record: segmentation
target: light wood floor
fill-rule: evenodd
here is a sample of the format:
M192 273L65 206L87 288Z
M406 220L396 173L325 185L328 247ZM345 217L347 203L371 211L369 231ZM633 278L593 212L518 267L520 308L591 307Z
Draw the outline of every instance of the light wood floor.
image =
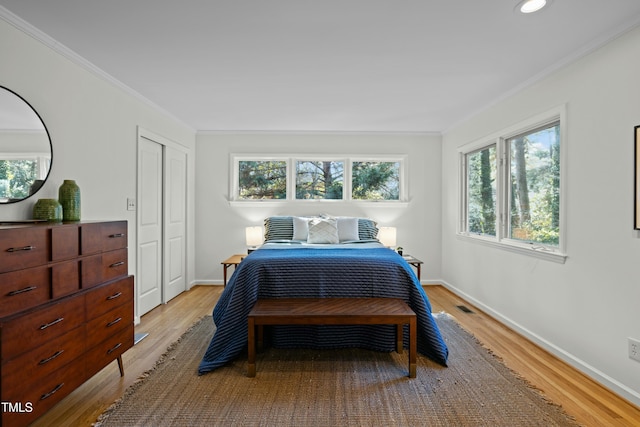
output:
M506 365L517 372L544 393L551 400L562 405L565 410L585 426L637 426L640 419L640 409L625 401L481 312L471 305L440 286L427 286L426 291L432 303L434 312L443 311L453 314L460 324L474 335L504 361ZM120 378L116 362L112 363L75 391L33 424L38 427L61 426L91 426L100 414L114 402L142 374L153 366L155 362L176 339L199 318L210 314L222 290L221 286L198 286L182 294L167 304L159 307L142 317L136 332L149 332L149 336L124 354L125 376ZM474 313L464 313L455 307L462 304L472 309Z

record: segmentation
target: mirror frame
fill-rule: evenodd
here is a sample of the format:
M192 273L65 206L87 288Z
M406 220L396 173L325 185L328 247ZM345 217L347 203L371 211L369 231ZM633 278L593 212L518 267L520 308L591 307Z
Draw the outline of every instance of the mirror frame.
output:
M11 89L7 88L6 86L0 85L0 90L5 90L15 96L20 100L26 104L29 108L36 116L44 128L49 145L50 158L49 167L46 177L41 181L43 181L41 185L27 196L21 199L8 200L4 202L0 201L0 205L12 204L13 203L18 203L28 199L35 195L44 185L50 176L53 164L53 147L51 137L47 127L44 121L40 115L30 103L23 97Z

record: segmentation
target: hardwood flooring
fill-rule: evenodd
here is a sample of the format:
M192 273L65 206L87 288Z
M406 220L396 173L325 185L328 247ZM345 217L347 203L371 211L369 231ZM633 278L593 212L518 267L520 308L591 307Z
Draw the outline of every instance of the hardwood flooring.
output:
M638 426L640 418L640 409L617 396L566 364L491 318L441 286L427 286L426 289L432 304L434 312L445 311L453 315L463 327L474 335L504 361L504 363L539 389L551 400L562 405L565 410L585 426ZM125 377L120 377L115 361L72 393L32 425L38 427L61 426L91 426L100 414L124 393L145 371L149 370L165 351L168 346L181 336L184 331L202 316L210 314L222 290L221 286L196 286L165 305L160 306L143 316L135 332L148 332L149 336L124 354ZM457 305L465 305L474 312L466 313L459 310Z

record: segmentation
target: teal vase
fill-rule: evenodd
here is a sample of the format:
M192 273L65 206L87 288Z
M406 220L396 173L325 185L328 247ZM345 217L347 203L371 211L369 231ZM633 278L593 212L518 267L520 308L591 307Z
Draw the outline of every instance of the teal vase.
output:
M40 199L34 204L33 211L33 218L37 220L45 220L51 222L61 222L63 217L63 209L60 203L55 199Z
M58 200L62 206L62 217L63 221L79 221L81 216L81 202L80 189L74 180L65 180L59 189Z

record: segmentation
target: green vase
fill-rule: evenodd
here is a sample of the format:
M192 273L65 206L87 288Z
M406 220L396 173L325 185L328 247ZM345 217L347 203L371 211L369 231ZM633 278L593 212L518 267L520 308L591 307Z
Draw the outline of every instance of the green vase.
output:
M51 222L61 222L63 217L63 209L60 203L55 199L40 199L34 204L33 211L33 218L39 220L45 220Z
M62 206L62 217L63 221L79 221L81 216L81 204L80 189L74 180L65 180L59 189L58 200Z

